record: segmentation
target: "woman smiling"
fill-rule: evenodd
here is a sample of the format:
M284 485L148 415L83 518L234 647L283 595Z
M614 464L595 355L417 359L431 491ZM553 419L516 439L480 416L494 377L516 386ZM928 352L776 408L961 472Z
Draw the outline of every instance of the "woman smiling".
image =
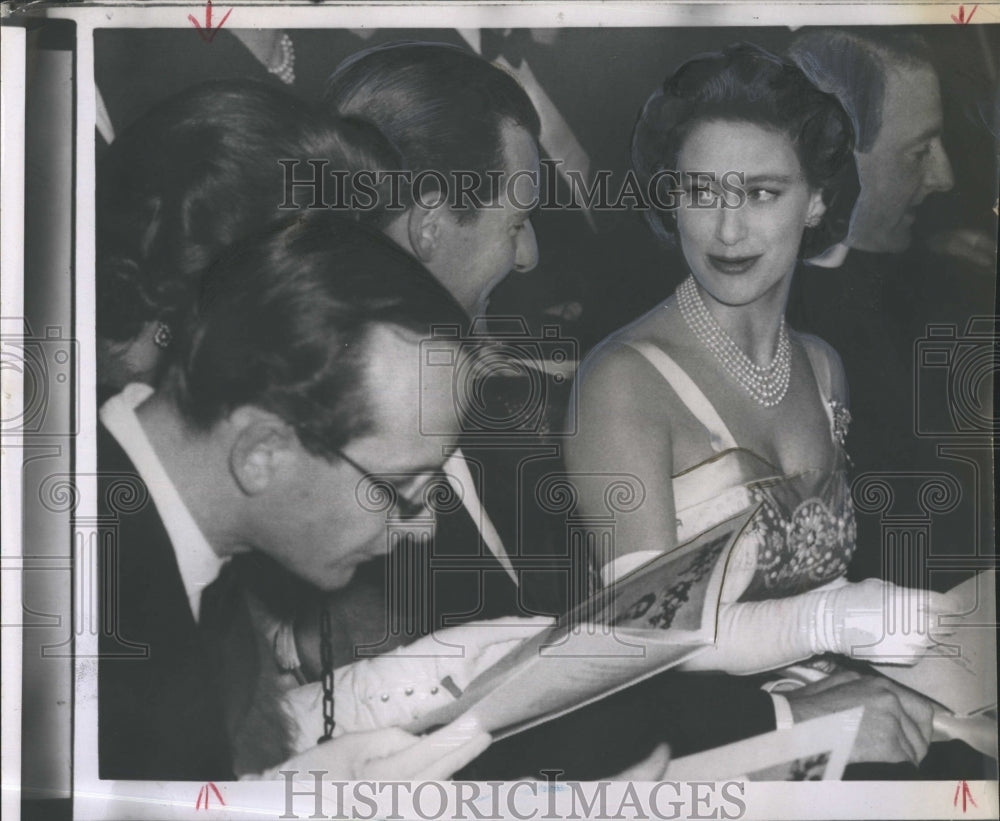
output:
M616 559L605 567L605 575L620 574L746 508L760 506L748 530L741 537L727 573L716 647L689 662L689 667L751 674L826 653L858 655L888 663L912 663L930 646L929 626L946 601L873 580L848 585L844 576L855 545L855 523L846 476L847 389L838 355L819 338L793 332L784 321L785 306L797 260L830 242L822 222L852 157L853 137L848 118L834 97L818 91L795 66L751 45L742 44L686 62L645 104L633 137L633 162L640 177L684 180L672 212L646 212L652 229L664 240L678 242L690 274L669 299L601 344L581 367L577 436L567 444L567 463L572 473L629 473L645 485L646 503L616 521ZM902 610L915 630L890 632L882 628L886 606ZM603 511L603 500L581 481L578 489L582 513Z

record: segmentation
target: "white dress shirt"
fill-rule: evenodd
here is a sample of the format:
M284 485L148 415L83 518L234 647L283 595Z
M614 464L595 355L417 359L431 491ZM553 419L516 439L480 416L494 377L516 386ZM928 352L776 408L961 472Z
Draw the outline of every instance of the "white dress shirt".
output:
M204 589L216 579L226 560L214 551L188 509L159 459L135 413L135 409L154 392L150 386L139 383L132 383L102 406L99 413L100 420L123 449L146 485L172 545L186 594L195 620L199 619L201 594Z

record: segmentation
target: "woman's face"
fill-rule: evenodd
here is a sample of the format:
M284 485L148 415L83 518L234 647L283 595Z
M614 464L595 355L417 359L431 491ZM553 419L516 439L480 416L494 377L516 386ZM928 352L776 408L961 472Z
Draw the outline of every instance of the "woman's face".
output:
M693 128L682 145L677 164L687 188L676 213L682 251L696 280L715 300L728 305L742 305L751 303L789 283L806 223L819 219L825 209L819 192L810 189L791 141L784 134L744 121L704 121ZM713 175L714 182L692 174Z

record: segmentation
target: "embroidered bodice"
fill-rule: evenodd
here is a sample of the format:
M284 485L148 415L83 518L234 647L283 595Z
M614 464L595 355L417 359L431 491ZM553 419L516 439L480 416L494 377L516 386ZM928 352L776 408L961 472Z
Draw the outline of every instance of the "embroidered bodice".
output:
M744 532L730 562L722 599L747 601L780 598L805 592L844 576L856 544L856 523L847 480L846 457L843 446L850 417L845 407L830 397L819 378L812 351L807 347L830 424L831 442L837 456L832 469L785 476L765 459L738 445L716 410L690 377L660 347L644 342L630 342L630 346L652 363L708 433L715 455L673 477L678 542L689 539L752 505L760 508Z

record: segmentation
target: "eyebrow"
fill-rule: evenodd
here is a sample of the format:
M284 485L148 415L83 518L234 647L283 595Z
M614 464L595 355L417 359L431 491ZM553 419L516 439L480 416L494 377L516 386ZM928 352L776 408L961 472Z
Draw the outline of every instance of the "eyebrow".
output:
M742 184L746 186L753 185L759 185L764 183L781 184L792 184L802 179L802 175L788 175L777 173L765 173L746 177ZM686 174L687 178L686 182L682 184L682 188L690 188L695 182L695 178L693 174ZM721 185L720 181L717 177L715 180L705 180L715 185Z
M745 178L744 185L750 185L754 184L758 185L763 183L792 184L800 180L801 176L796 175L774 174L762 174Z

